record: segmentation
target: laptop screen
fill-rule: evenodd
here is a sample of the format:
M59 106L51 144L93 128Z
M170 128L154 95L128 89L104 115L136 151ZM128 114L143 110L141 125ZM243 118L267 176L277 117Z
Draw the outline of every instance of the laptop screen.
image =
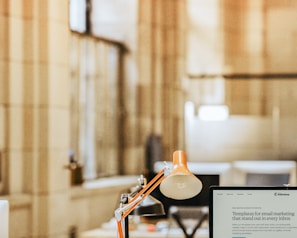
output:
M209 224L210 238L293 238L297 238L297 187L210 187Z

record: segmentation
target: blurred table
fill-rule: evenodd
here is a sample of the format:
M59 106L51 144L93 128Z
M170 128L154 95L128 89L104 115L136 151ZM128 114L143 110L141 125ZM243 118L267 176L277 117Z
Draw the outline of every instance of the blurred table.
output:
M167 231L151 231L153 232L148 231L134 230L129 232L129 237L132 238L183 238L184 236L183 232L179 229L170 229ZM113 230L98 228L81 233L79 237L82 238L116 238L117 236L117 231ZM208 238L209 234L208 229L204 228L202 228L197 230L195 234L195 238Z

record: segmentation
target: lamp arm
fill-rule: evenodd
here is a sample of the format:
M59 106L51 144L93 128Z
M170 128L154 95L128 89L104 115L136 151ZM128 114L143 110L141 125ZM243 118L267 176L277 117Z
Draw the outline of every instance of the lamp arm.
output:
M121 220L126 217L123 217L123 214L125 214L132 208L136 205L140 203L142 201L142 197L138 197L138 198L124 206L116 209L114 213L115 215L116 220Z
M141 202L141 197L138 197L138 199L136 199L132 202L128 204L125 206L119 208L115 210L114 215L115 213L115 218L117 222L117 225L118 237L121 238L123 237L122 220L123 220L122 214L128 212L126 211L133 207Z
M122 219L123 219L129 215L134 209L137 205L141 203L150 193L156 189L157 185L158 187L165 177L163 176L164 174L165 169L162 169L146 186L135 195L128 204L128 205L132 204L132 206L128 207L128 209L122 213ZM135 200L137 200L138 201L134 203ZM161 177L162 176L164 177Z
M149 188L153 186L160 177L164 175L165 171L164 167L151 181L150 179L150 182L145 186L132 198L130 202L133 202L133 200L137 199L137 198L145 193ZM161 181L155 186L157 187L161 182Z
M166 169L162 169L158 174L131 199L126 205L115 210L114 214L117 222L118 238L123 238L123 235L122 222L134 209L137 205L141 203L152 191L162 182L165 177L163 176Z

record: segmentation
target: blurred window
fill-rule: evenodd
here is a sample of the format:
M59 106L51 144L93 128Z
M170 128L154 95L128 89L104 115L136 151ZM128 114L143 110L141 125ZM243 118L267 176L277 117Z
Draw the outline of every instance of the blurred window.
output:
M91 179L119 174L119 142L118 144L119 132L118 124L119 118L119 73L120 65L121 45L96 38L88 35L73 33L71 37L70 52L70 68L71 82L70 80L71 106L71 133L70 137L71 143L71 150L74 154L74 159L83 164L84 168L84 179Z

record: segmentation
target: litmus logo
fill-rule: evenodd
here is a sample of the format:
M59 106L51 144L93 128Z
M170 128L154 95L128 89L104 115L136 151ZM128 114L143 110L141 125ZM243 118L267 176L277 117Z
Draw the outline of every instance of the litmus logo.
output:
M274 195L275 196L290 196L290 194L288 193L275 192Z

